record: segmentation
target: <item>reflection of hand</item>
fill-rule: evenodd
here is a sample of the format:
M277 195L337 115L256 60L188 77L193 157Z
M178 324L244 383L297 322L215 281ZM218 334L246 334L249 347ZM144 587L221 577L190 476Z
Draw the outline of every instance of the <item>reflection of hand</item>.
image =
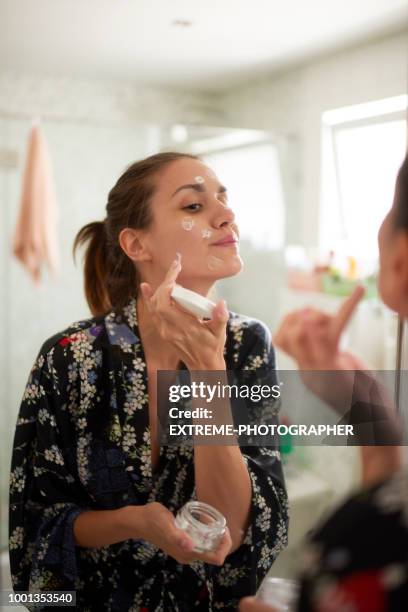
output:
M238 608L239 612L277 612L275 608L258 600L257 598L253 597L246 597L241 600Z
M228 312L222 299L214 307L212 319L208 321L204 321L177 306L171 296L172 291L181 268L179 253L168 271L163 282L154 292L150 285L145 282L139 286L151 316L163 339L173 344L178 350L182 360L190 370L202 370L225 369L224 352L226 337L226 324L228 320Z
M355 370L369 370L359 359L350 353L339 351L339 341L342 334L364 292L364 287L356 287L352 295L344 301L336 315L328 315L311 308L291 313L285 317L273 340L275 345L297 361L304 384L315 394L334 408L342 415L349 409L352 392L355 398L369 404L370 400L369 389L376 382L367 377L355 378ZM401 467L401 454L399 446L361 446L362 470L362 480L365 485L374 483L387 477ZM390 402L382 391L384 396L380 402L376 402L377 420L382 416L389 429L390 435L394 432L394 444L398 444L399 436L398 432L399 426ZM376 385L377 391L381 392L380 385ZM318 370L323 371L319 375Z
M275 345L297 361L303 382L314 394L337 410L342 416L348 409L354 382L354 371L367 369L359 359L350 353L339 350L339 342L342 333L364 292L364 287L357 287L349 298L344 301L338 312L334 315L329 315L312 308L308 308L290 313L284 319L274 336L273 341ZM316 371L323 371L320 376Z
M274 344L294 359L301 370L345 370L366 369L362 363L357 357L339 350L339 342L342 332L349 321L357 305L364 293L364 287L358 286L350 297L344 301L338 312L334 315L329 315L312 308L307 308L290 313L284 318L273 339Z
M182 530L176 527L174 516L166 507L156 501L143 506L143 517L140 523L140 514L132 513L133 506L126 506L126 525L128 533L132 533L132 527L133 515L135 519L134 531L137 536L153 544L175 559L178 563L187 564L197 561L201 561L210 564L219 566L223 565L224 561L230 550L232 545L230 534L228 528L216 550L203 553L197 552L194 550L194 544L190 536Z

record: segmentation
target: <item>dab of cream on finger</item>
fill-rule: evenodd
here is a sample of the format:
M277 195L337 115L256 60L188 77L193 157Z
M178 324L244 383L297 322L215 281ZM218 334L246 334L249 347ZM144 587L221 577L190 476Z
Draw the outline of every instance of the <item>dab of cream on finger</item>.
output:
M207 265L210 270L216 270L223 266L223 260L215 256L211 255L210 254L207 258Z
M187 231L191 231L194 225L194 220L188 217L184 217L181 222L183 229Z
M203 239L209 239L212 235L212 231L206 228L204 229L202 229L201 234Z

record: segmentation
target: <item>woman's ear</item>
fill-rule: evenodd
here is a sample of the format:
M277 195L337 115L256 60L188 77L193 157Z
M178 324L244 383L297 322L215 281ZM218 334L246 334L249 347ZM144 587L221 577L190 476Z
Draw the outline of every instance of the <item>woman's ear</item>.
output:
M122 249L131 260L135 262L151 261L151 255L145 243L142 233L138 230L130 228L125 228L121 230L118 239L119 239L119 243Z

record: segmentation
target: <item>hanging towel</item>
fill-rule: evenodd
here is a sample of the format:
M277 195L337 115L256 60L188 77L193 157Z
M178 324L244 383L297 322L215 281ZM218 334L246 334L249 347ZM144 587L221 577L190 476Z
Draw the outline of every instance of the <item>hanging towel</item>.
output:
M41 278L41 269L43 262L47 263L52 276L56 276L59 266L57 243L57 213L55 195L52 177L51 164L45 139L39 124L35 123L32 127L29 136L19 213L13 239L13 253L27 269L35 283L39 285Z

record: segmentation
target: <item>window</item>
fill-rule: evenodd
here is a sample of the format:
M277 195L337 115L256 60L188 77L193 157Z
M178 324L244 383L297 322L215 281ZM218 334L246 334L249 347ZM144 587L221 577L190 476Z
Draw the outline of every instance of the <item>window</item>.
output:
M343 254L356 256L362 261L373 264L377 261L378 254L377 233L382 220L392 204L396 176L406 151L406 126L405 111L407 104L407 96L398 97L330 112L323 114L321 241L321 246L326 249L334 249Z

